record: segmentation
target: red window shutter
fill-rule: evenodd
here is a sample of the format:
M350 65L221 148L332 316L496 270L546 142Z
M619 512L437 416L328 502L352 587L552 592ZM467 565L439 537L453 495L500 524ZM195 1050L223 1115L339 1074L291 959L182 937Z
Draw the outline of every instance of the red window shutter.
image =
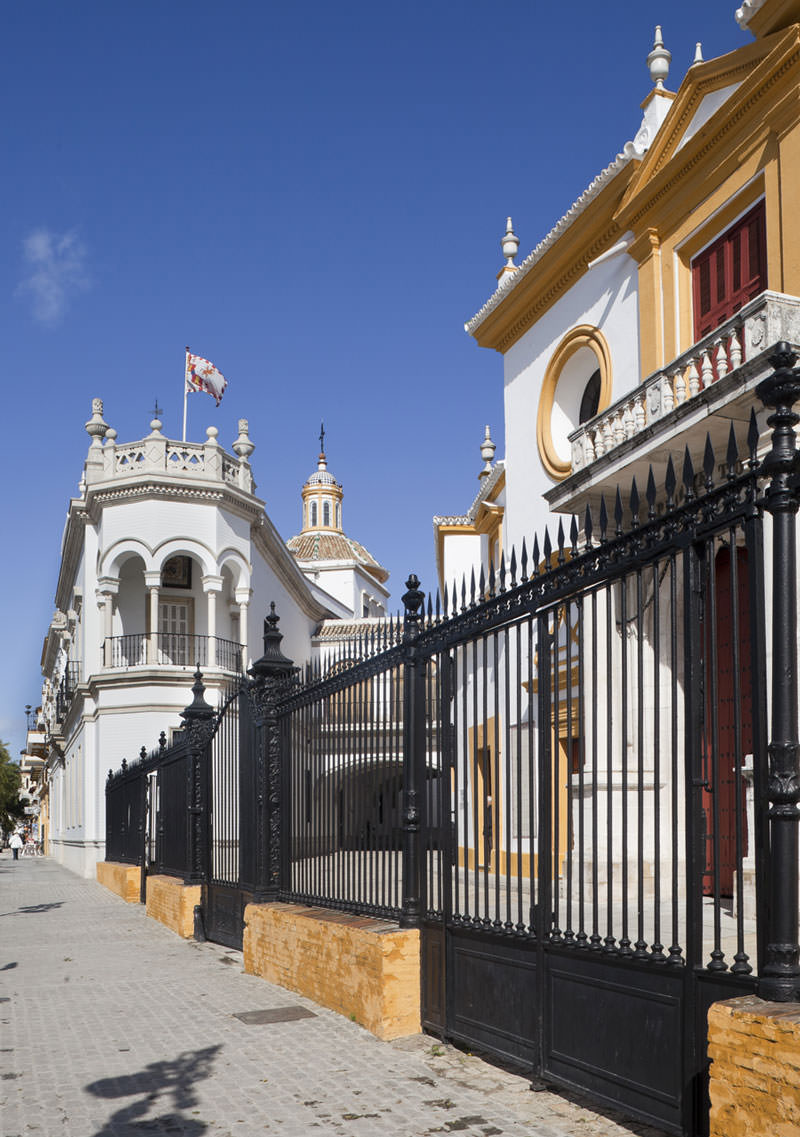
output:
M692 262L694 321L694 337L697 341L730 318L751 299L767 287L766 270L766 250L765 209L763 200L696 258Z

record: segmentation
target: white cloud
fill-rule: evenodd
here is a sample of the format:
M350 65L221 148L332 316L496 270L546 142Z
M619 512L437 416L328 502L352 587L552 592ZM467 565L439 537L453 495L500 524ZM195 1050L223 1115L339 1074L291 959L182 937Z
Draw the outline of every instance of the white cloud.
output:
M86 270L87 250L74 231L69 231L60 235L45 229L36 229L23 240L23 259L25 267L25 274L16 292L31 296L33 317L42 324L53 326L60 321L73 297L88 287L89 282Z

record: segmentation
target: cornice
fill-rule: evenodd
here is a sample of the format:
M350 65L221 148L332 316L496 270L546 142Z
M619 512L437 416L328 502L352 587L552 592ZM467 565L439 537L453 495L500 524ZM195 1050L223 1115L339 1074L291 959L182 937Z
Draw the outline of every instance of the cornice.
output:
M90 519L86 507L85 499L74 498L70 500L62 545L61 558L55 596L56 607L65 611L71 606L73 585L84 541L84 528Z
M626 228L613 218L602 217L599 224L593 214L591 218L582 218L584 225L574 227L541 261L539 271L526 277L519 289L508 297L508 302L497 308L472 334L481 347L490 347L503 354L588 270L589 264L614 245ZM587 244L584 228L594 227Z
M634 153L622 153L597 176L564 215L519 266L516 272L503 278L501 285L476 314L465 325L465 330L475 338L481 346L494 346L481 331L483 326L498 309L506 308L508 299L516 297L529 274L546 256L549 251L560 244L563 248L563 238L587 212L589 206L604 194L614 184L623 170L630 176ZM596 257L607 245L605 240L601 239L594 246L596 251L586 258L586 263ZM585 246L585 236L581 243ZM581 267L585 270L586 264Z
M87 493L87 512L93 523L97 523L102 508L107 505L145 499L149 497L177 501L193 501L224 507L235 513L252 521L263 512L265 503L260 499L238 490L228 483L221 482L213 489L206 483L197 483L190 485L150 477L141 482L118 486L112 490L90 487Z
M758 38L766 35L790 23L797 23L800 19L800 3L796 0L745 0L736 13L737 22Z

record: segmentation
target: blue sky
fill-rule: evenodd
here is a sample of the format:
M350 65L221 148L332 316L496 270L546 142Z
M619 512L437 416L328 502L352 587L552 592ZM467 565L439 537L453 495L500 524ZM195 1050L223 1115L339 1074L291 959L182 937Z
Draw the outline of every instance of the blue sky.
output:
M94 395L105 399L105 417L124 443L146 435L156 397L164 411L165 434L180 437L184 344L214 360L230 381L220 409L203 394L190 399L188 438L201 441L212 423L229 450L239 416L250 419L254 472L269 515L286 539L300 528L300 486L315 464L320 420L325 420L329 467L344 485L344 527L388 567L395 606L410 570L434 585L433 514L464 512L476 491L484 423L503 452L502 359L476 346L462 327L494 289L505 217L510 212L525 256L639 127L640 103L651 87L645 61L658 22L674 58L668 87L676 90L701 39L707 59L749 41L734 21L735 0L647 0L613 5L574 0L569 6L538 0L228 2L200 0L30 0L3 6L0 322L6 379L2 460L3 586L0 734L16 755L24 742L24 705L39 699L41 643L52 613L64 513L78 483L89 440L83 429Z

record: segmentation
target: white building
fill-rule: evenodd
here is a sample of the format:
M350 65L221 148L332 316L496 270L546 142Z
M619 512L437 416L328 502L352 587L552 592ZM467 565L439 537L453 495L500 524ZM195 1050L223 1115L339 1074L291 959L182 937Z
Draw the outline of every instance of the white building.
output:
M254 447L244 419L230 455L218 444L216 427L209 427L204 444L167 440L156 418L144 439L123 445L104 421L102 400L95 399L86 429L92 439L77 496L70 501L63 538L54 614L44 642L42 713L48 741L49 853L72 870L88 876L104 853L105 827L104 788L107 771L155 746L160 732L179 728L179 715L189 700L192 672L199 663L210 701L261 653L263 620L273 601L280 616L284 651L299 665L310 659L312 638L324 619L361 617L364 593L382 607L387 573L370 558L366 570L350 541L348 558L327 558L321 572L304 572L275 529L258 498L249 460ZM341 541L341 486L333 483L338 511L331 519L331 535ZM331 582L330 593L316 581ZM311 527L324 540L324 528Z

